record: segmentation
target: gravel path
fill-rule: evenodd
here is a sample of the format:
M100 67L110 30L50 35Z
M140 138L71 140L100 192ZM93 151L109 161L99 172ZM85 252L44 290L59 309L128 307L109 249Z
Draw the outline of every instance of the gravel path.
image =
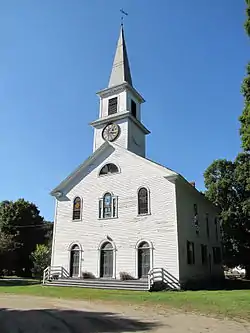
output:
M168 333L180 333L184 332L195 333L236 333L243 333L250 332L250 328L247 324L239 323L227 320L220 320L197 315L168 311L163 314L152 313L149 308L138 308L134 305L128 306L99 302L78 301L26 296L1 294L0 297L0 333L114 333L137 332Z

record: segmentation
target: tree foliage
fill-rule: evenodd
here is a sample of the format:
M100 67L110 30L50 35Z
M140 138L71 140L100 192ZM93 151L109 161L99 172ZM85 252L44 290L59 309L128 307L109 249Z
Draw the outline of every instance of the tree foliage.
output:
M207 169L204 173L205 183L207 190L205 194L212 202L220 208L223 236L224 247L225 251L224 256L225 263L230 266L237 265L242 265L246 267L250 264L250 180L250 157L248 153L240 153L236 158L234 162L223 159L214 161Z
M247 275L250 277L250 157L249 153L250 149L250 62L247 67L247 74L243 81L241 89L244 99L244 107L243 112L239 119L241 123L240 131L243 153L239 153L234 162L223 159L214 161L207 169L204 174L206 190L205 194L212 202L220 208L221 214L222 232L224 248L224 261L228 266L241 265L246 268ZM246 0L247 7L246 11L247 17L245 24L245 30L250 37L250 0Z
M246 4L247 6L246 11L246 15L247 17L244 25L245 27L246 32L248 35L249 37L250 35L250 0L246 0Z
M240 132L242 144L242 147L244 151L250 151L250 63L248 63L246 76L243 81L241 88L241 91L244 98L244 106L243 111L239 119L241 123ZM246 0L247 7L246 11L247 17L245 24L245 30L249 37L250 35L250 0Z
M1 232L0 235L0 255L2 255L12 250L13 248L13 237L10 235L4 234L6 233Z
M37 244L36 247L35 251L32 252L30 257L33 263L33 268L32 270L35 277L37 277L41 278L44 270L50 263L50 257L51 251L49 247L44 244Z
M5 235L5 241L2 242L0 237L0 247L5 248L5 256L4 265L8 266L8 270L13 270L17 275L31 276L32 262L30 259L30 255L35 249L37 244L48 243L50 240L52 224L44 220L35 204L24 200L23 198L16 201L4 201L0 203L0 231L1 235ZM8 244L7 249L11 246L13 250L11 257L6 250L6 245L3 244ZM7 241L11 238L11 244Z

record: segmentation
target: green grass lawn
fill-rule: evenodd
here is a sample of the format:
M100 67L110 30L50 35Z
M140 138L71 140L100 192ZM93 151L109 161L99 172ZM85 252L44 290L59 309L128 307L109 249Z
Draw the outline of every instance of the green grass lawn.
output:
M0 293L7 293L23 295L24 294L29 295L50 297L70 299L87 300L95 300L109 301L130 304L138 304L146 306L150 304L151 307L156 306L162 310L169 308L175 308L184 311L191 311L218 316L229 317L240 319L245 319L250 321L250 290L216 291L194 291L172 292L146 292L124 291L89 289L69 287L48 287L37 284L32 284L26 283L26 285L19 285L7 284L0 287Z

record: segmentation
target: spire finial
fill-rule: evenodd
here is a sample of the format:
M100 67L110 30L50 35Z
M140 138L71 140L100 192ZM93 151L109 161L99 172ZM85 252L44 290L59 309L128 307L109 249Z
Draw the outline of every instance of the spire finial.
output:
M122 9L120 9L121 15L122 13L121 18L121 26L123 26L124 15L128 16L128 13L126 12Z
M115 54L112 68L109 83L109 88L123 83L126 82L132 86L132 80L129 63L126 47L124 32L123 25L121 25L120 30L119 38L118 40Z

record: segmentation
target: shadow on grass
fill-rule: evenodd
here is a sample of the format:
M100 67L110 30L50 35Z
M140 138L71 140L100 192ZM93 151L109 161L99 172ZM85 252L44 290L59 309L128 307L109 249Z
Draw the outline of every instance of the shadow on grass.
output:
M250 280L238 279L225 279L225 285L224 289L227 290L245 290L250 289Z
M197 282L195 284L192 280L190 285L186 285L184 289L185 290L194 290L192 291L203 290L212 291L212 290L216 291L221 290L226 290L230 291L235 290L249 290L250 288L250 280L243 279L237 278L226 278L223 280L217 281L211 280L205 281L201 281L201 283Z
M31 333L35 332L44 333L60 332L61 333L74 333L117 332L132 332L149 331L160 325L158 323L144 322L134 319L127 318L114 313L106 312L95 312L71 310L49 309L25 310L13 310L4 308L0 310L0 332L5 333L14 332Z
M41 283L39 280L25 279L21 279L16 278L10 279L2 278L4 279L0 279L0 287L7 286L5 287L20 286L37 285Z

